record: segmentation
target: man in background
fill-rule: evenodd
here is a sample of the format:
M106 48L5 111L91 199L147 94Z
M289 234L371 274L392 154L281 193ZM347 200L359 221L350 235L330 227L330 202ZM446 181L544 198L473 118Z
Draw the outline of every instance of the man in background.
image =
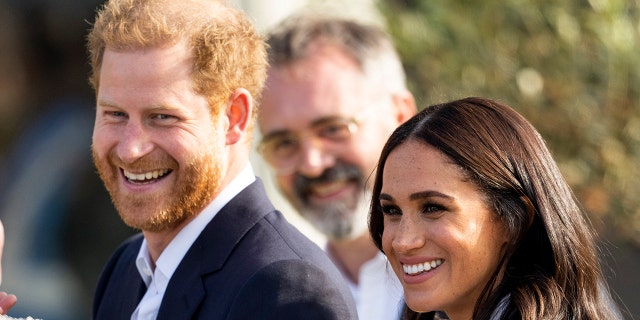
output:
M287 222L272 206L260 181L255 178L249 160L255 100L259 97L266 74L266 55L264 43L244 15L220 1L194 0L110 0L99 12L88 38L92 74L91 82L96 91L96 112L92 149L96 167L123 221L142 232L124 243L112 256L100 278L94 300L93 319L357 319L357 314L349 290L324 252Z
M263 137L257 149L274 170L277 186L295 209L327 238L326 249L327 253L349 284L355 299L360 319L391 319L398 318L402 303L402 289L386 260L371 241L367 228L367 219L371 185L368 180L374 169L383 145L393 129L416 113L414 98L406 88L403 68L389 36L379 28L346 19L314 15L298 14L279 25L268 36L270 66L258 121Z

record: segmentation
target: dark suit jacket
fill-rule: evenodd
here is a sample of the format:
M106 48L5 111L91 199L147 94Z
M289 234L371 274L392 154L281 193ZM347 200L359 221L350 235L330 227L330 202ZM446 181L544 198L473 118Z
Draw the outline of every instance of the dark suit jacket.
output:
M276 211L267 197L261 182L257 180L234 198L213 218L188 251L171 278L161 304L157 319L337 319L342 320L357 319L356 309L351 294L342 277L324 252L285 220L281 213ZM137 235L120 246L107 264L98 283L94 300L93 319L129 319L146 289L135 266L135 260L142 241L142 235Z

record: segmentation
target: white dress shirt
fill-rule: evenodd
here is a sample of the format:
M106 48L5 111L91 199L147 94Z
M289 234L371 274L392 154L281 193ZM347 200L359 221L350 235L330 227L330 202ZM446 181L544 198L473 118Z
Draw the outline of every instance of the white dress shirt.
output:
M384 254L378 253L375 258L367 262L361 267L359 277L359 287L352 283L350 286L356 302L357 310L360 319L367 319L372 320L379 319L381 320L398 319L403 306L403 288Z
M358 284L353 283L348 277L343 277L348 284L355 301L359 319L376 320L395 320L400 318L400 314L404 305L402 286L389 263L385 255L380 252L372 259L363 264L358 275Z
M162 252L155 264L155 271L151 261L146 240L143 241L136 260L136 266L147 287L147 291L131 316L131 320L152 320L156 319L164 294L172 275L189 249L203 230L219 211L223 207L240 192L256 180L252 167L249 163L214 200L193 220L182 229Z

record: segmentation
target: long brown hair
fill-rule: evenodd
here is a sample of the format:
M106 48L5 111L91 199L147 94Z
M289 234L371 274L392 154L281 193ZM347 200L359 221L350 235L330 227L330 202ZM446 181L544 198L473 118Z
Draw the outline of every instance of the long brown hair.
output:
M617 314L602 276L593 230L540 135L528 121L509 106L484 98L467 98L461 100L430 106L396 129L384 146L376 172L369 221L370 233L377 247L382 250L381 240L384 228L379 196L383 182L382 177L387 157L395 148L409 140L418 141L435 147L460 166L469 178L484 194L488 207L492 208L509 233L511 241L494 274L476 303L473 319L488 319L502 298L509 294L511 300L504 315L524 319L613 319ZM412 319L423 318L408 309L405 316Z

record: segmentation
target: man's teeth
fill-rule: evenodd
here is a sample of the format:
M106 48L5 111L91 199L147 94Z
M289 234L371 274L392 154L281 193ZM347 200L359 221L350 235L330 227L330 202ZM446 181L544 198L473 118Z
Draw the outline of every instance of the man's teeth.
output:
M425 262L420 264L408 265L402 265L404 273L411 275L417 274L423 272L428 271L437 267L441 265L443 261L441 260L443 259L436 259L436 260Z
M340 190L344 187L347 182L347 180L337 180L339 181L335 181L328 183L316 184L311 189L316 196L324 196L332 194Z
M164 169L160 170L156 170L144 173L140 173L138 174L130 172L125 170L124 174L126 178L132 181L143 181L152 179L156 179L165 175L169 172L169 169Z

